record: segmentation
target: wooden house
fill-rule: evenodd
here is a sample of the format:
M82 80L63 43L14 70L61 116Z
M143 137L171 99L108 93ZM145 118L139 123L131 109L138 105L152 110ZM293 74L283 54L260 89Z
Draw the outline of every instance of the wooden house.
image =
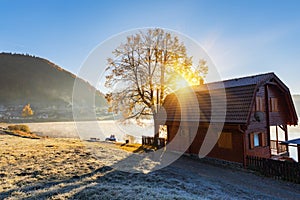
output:
M262 74L200 85L191 88L198 102L191 101L191 97L185 89L179 91L171 94L166 97L164 105L166 120L162 121L157 120L160 125L167 126L167 144L171 143L177 134L184 135L181 139L176 141L174 140L172 145L168 145L169 150L176 151L182 151L181 147L183 143L188 143L188 147L184 149L185 153L197 155L204 142L209 127L212 123L217 124L221 124L223 128L218 134L218 138L207 155L208 157L245 164L247 155L268 158L280 155L288 155L288 146L279 142L280 138L284 141L288 141L288 125L297 125L298 119L289 89L274 73ZM185 105L179 102L178 98L180 95L184 97ZM225 104L225 114L217 111ZM225 91L225 99L222 94L221 90ZM210 99L213 94L214 102ZM197 133L191 137L193 131ZM213 112L211 112L213 105L214 107ZM194 113L200 111L200 114Z

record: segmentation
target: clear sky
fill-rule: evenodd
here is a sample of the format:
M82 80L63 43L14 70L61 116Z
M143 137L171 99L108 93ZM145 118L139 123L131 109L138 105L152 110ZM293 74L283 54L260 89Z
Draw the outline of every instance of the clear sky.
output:
M284 0L239 0L235 1L215 0L205 1L197 0L161 0L141 1L129 0L117 1L109 0L105 1L47 0L0 0L0 52L7 52L26 53L45 58L76 74L89 53L99 44L111 36L130 29L145 27L161 27L176 30L193 38L204 47L216 65L222 78L225 79L273 71L288 85L292 93L300 94L300 1Z

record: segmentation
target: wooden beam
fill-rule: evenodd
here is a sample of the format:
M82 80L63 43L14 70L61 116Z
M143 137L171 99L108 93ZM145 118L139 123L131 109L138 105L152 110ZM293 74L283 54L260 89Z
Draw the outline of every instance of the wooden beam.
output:
M247 158L246 155L247 157L246 143L246 137L249 135L247 134L243 134L243 164L244 168L247 168Z
M276 144L277 154L279 154L279 148L278 135L278 127L276 124Z
M270 121L269 117L270 119L269 114L269 98L268 89L268 85L265 85L265 102L266 114L266 118L267 134L267 138L268 146L270 146Z
M288 141L288 129L286 124L284 125L285 133L285 141ZM286 144L286 148L288 153L289 153L289 148L288 144Z
M267 82L268 85L271 85L278 86L278 84L274 82Z
M279 125L280 128L284 131L286 131L288 129L284 126L286 125Z
M300 145L297 145L297 149L298 157L298 163L300 163Z

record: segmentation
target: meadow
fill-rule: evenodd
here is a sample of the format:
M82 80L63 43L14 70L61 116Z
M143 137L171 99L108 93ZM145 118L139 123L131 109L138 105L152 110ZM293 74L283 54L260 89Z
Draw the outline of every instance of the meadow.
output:
M147 168L156 164L149 160L143 164L142 173L126 172L118 170L116 164L123 162L131 162L128 158L134 154L121 149L119 145L107 142L95 142L83 141L78 138L63 138L43 137L39 139L30 139L0 133L0 199L273 199L300 199L300 185L259 176L253 172L238 168L222 167L207 163L198 159L194 159L184 156L165 168L148 173ZM96 155L90 148L98 150Z

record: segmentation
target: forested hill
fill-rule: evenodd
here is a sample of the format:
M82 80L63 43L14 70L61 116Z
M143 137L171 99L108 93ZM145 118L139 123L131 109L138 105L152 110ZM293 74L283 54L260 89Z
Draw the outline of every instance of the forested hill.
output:
M18 106L20 107L28 103L37 109L44 109L52 107L58 109L71 107L72 99L73 86L76 76L51 62L45 59L33 56L16 54L6 53L0 53L0 108L4 109L8 106ZM95 93L95 104L98 108L107 105L103 94L98 91L88 83L83 80L80 80L80 85L84 90L83 97L91 92ZM5 113L1 116L5 115Z

